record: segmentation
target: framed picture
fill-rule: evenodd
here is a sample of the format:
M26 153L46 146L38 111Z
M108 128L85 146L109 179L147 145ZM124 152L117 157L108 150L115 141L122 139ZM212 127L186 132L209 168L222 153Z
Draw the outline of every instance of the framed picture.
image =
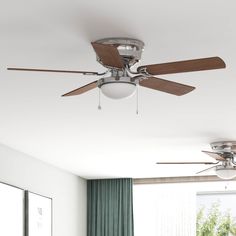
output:
M1 183L0 184L0 235L3 236L23 236L24 234L24 190L7 184Z
M25 224L26 230L26 236L52 236L52 199L44 196L27 191L25 192L26 220L26 226Z

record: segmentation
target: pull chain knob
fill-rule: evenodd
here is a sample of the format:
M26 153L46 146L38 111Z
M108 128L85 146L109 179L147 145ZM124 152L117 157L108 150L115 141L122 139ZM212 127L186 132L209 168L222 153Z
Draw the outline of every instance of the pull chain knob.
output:
M100 87L98 91L99 91L98 97L99 97L98 110L101 110L101 96Z
M139 86L137 83L136 88L136 113L138 116L139 110L137 109L139 109L138 105L139 105L138 101L139 103L138 97L139 93L138 95L138 86Z

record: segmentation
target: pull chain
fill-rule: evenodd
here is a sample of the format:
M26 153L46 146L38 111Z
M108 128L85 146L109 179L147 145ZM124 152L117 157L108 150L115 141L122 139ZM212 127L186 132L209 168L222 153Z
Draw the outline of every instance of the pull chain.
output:
M98 109L101 110L101 98L100 87L99 89L99 100Z
M137 102L139 102L138 97L139 93L138 95L138 86L139 86L137 83L136 88L136 112L137 116L139 111L138 109L139 107L138 108L139 103Z

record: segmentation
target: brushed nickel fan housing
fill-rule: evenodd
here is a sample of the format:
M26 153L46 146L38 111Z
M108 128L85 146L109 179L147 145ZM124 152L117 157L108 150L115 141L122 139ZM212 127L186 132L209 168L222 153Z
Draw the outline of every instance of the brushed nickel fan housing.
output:
M133 81L131 77L127 76L121 76L117 78L112 76L110 77L106 77L99 80L98 81L98 86L99 88L103 86L104 84L113 83L129 83L134 85L135 87L138 82L137 79L135 82L135 80Z
M118 50L120 55L123 59L124 63L130 67L131 66L132 66L139 61L140 61L142 53L144 49L144 43L141 41L137 39L127 38L103 38L105 39L101 39L94 42L98 43L105 44L116 46ZM100 64L101 63L101 59L97 56L97 60Z
M236 141L221 141L219 142L214 142L210 144L212 149L215 151L221 152L224 153L236 153Z

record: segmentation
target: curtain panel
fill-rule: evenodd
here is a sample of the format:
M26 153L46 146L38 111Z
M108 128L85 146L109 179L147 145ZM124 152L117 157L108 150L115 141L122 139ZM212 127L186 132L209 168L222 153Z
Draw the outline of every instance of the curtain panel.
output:
M87 236L134 236L133 215L133 186L132 179L126 179L110 179L88 180L87 183Z

